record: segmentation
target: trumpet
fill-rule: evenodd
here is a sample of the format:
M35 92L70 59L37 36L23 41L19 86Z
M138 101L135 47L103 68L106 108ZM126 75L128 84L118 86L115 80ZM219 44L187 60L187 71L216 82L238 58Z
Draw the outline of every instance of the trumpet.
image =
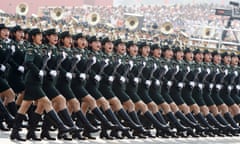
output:
M16 13L21 16L23 16L27 15L29 8L27 3L21 3L17 5L16 9Z

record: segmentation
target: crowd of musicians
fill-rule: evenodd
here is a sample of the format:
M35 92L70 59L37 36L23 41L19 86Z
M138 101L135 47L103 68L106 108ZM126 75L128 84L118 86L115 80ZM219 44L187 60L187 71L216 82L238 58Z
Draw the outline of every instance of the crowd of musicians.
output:
M100 38L95 36L88 36L83 33L72 35L67 31L59 33L53 28L43 31L37 28L23 29L18 25L10 28L0 23L0 130L5 131L11 131L10 139L23 141L28 140L57 140L51 134L51 130L57 130L57 138L67 140L77 139L81 140L88 139L95 139L93 133L99 132L100 138L111 139L161 137L165 138L174 137L191 137L238 136L240 119L240 80L239 57L234 53L212 51L186 48L182 48L172 45L156 43L151 44L145 41L123 41L119 39L113 41L107 37ZM21 130L27 128L26 136L22 136ZM40 129L40 136L35 132Z

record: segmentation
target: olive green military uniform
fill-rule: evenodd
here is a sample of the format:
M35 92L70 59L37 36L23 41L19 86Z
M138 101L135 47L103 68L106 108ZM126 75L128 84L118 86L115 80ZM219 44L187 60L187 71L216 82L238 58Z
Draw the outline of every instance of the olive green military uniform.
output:
M104 53L103 55L103 59L109 59L109 63L108 66L105 67L104 70L103 74L100 76L102 76L102 80L100 82L99 86L99 90L103 95L106 99L110 99L116 96L114 93L112 89L112 84L115 77L114 74L114 70L117 68L115 68L117 65L118 64L117 59L114 58L114 54L108 54Z
M240 88L240 84L239 86L240 82L239 84L240 80L239 82L240 78L239 80L240 76L239 77L240 73L240 68L236 66L237 67L233 67L232 65L233 72L235 72L236 70L237 74L233 85L233 88L230 94L232 98L235 102L235 103L239 105L240 103L240 98L239 94L240 94L239 92Z
M232 70L230 65L223 65L221 69L223 70L221 71L229 71L225 74L228 76L225 76L224 81L222 84L223 86L221 90L220 91L220 96L226 105L227 104L229 106L233 106L231 105L235 104L235 102L231 96L230 95L233 88L233 82L232 84L230 79L233 78L231 77L235 78L235 76Z
M161 94L161 89L162 79L163 74L164 76L165 69L161 66L163 66L163 64L161 60L153 57L154 58L152 58L157 65L158 67L154 73L153 74L152 84L151 85L149 90L149 94L151 98L157 105L161 104L165 102L165 100Z
M138 90L138 86L141 79L140 77L141 71L142 68L140 67L144 67L143 66L142 62L143 63L142 59L140 59L140 57L136 56L138 57L133 57L129 56L129 60L133 62L133 65L128 75L128 78L129 80L126 87L126 92L134 103L135 103L141 100L141 99L137 92Z
M184 99L182 98L185 96L182 96L182 90L184 86L185 77L184 74L185 74L184 69L185 68L189 65L187 64L183 61L177 61L177 60L172 62L172 64L176 70L178 66L179 68L179 70L174 77L175 77L173 81L173 84L170 91L170 94L173 100L177 105L181 105L185 103Z
M127 76L127 75L129 71L130 66L129 63L128 65L129 59L127 55L116 55L116 59L120 59L121 61L121 65L117 68L117 72L115 78L113 82L112 89L113 91L122 103L123 103L129 100L130 98L128 94L126 92Z
M56 87L60 92L65 97L67 101L72 99L76 97L71 89L70 84L71 86L71 78L67 77L67 73L69 72L70 73L72 67L73 61L73 52L71 48L67 48L61 47L63 48L59 48L59 54L66 58L62 61L60 68L59 66L59 69L60 73L57 80L56 85Z
M0 39L0 66L1 68L4 67L1 71L0 69L0 93L10 88L10 87L6 79L7 69L7 63L9 58L10 58L12 51L10 47L11 47L10 43L5 41L5 40Z
M15 93L19 93L23 91L24 91L25 87L24 80L24 71L19 71L18 69L21 65L23 68L24 64L24 58L25 52L27 45L23 44L25 43L19 43L21 42L14 41L13 46L12 44L12 48L13 50L12 55L8 62L10 65L11 66L8 73L8 77L7 79L9 83L9 84L14 91Z
M161 93L163 97L166 101L169 104L173 102L173 100L171 96L170 95L171 90L170 90L172 86L172 82L173 78L172 77L172 73L173 69L172 62L171 60L163 59L163 63L162 63L165 68L165 66L168 67L169 70L166 73L163 78L163 83L161 89Z
M47 43L46 48L47 48L45 53L51 55L51 57L48 61L47 63L46 76L44 77L43 84L43 89L47 95L50 100L54 98L59 95L60 95L60 93L55 86L56 85L57 75L55 76L50 74L51 71L56 71L56 69L59 59L61 59L61 57L58 53L57 48L56 46L52 46L48 44Z
M74 48L76 49L73 51L77 52L75 53L81 56L81 59L76 66L75 74L74 74L71 85L71 88L77 98L80 100L84 97L90 94L89 93L85 88L86 82L88 79L88 70L86 70L92 68L90 67L92 62L88 57L88 51L85 49Z
M215 80L215 84L211 94L211 96L214 102L217 106L224 104L224 102L220 96L220 89L222 88L222 84L220 78L221 80L224 74L222 72L220 65L213 64L214 70L216 70L212 72L215 73L217 73Z
M196 61L195 65L195 69L198 69L199 71L198 77L197 78L196 85L193 89L192 92L192 96L196 102L199 106L203 106L206 105L206 104L203 97L203 86L204 88L203 82L204 76L202 78L202 74L203 75L206 75L206 71L203 68L203 63L197 63Z
M104 64L103 55L103 53L101 52L96 52L90 51L89 54L89 58L91 58L95 56L97 61L95 64L93 64L89 73L89 78L86 84L86 88L89 93L97 100L102 97L103 97L102 93L99 90L99 84L102 78L101 73L100 71Z
M216 104L215 103L212 98L211 95L213 89L214 83L213 84L214 80L213 78L214 72L214 66L210 63L204 63L203 68L204 69L208 71L209 71L209 73L206 77L206 79L203 84L204 84L203 93L202 95L205 102L207 106L211 106Z
M43 65L43 58L42 47L39 45L35 45L33 44L27 48L25 56L25 63L26 65L28 70L26 74L25 81L25 91L24 100L36 100L46 96L45 92L43 91L42 86L43 77L39 75L39 73Z

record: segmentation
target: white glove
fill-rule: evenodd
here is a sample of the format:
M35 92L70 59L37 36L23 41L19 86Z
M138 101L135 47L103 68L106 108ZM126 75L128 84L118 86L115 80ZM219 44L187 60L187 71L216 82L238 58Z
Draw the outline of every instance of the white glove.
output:
M99 75L95 75L94 79L99 82L101 80L101 76Z
M3 72L5 72L6 68L6 66L2 64L1 63L0 70Z
M93 58L92 56L93 64L95 64L97 60L95 56Z
M57 75L57 71L56 70L52 70L51 69L50 74L52 77L56 77Z
M195 82L194 81L190 81L189 85L193 87L195 87Z
M108 79L108 81L113 82L114 80L114 76L109 76Z
M150 80L146 80L145 84L149 87L151 85L152 81Z
M22 73L24 73L24 67L23 66L19 66L17 70L21 72Z
M126 80L125 77L121 76L120 79L121 82L124 83L125 83Z
M238 76L238 72L236 71L234 71L234 75L237 76Z
M164 68L166 72L169 70L168 66L166 65L164 65Z
M79 77L84 80L86 80L86 74L84 73L80 73Z
M210 72L211 72L209 68L207 68L207 73L210 74Z
M11 48L12 54L15 53L16 50L15 45L12 45Z
M179 69L179 65L176 65L176 73L178 73L180 68Z
M224 72L226 76L228 73L228 69L225 69Z
M44 71L42 70L39 71L39 76L43 77L44 75Z
M134 77L134 82L138 84L140 81L138 77Z
M201 67L198 67L198 72L201 73L202 69L201 71Z
M67 71L66 76L67 78L71 80L72 78L72 73L68 72Z
M160 85L160 81L158 80L156 80L155 83L155 85L159 86Z
M191 70L189 66L187 66L187 72L191 72L189 71Z
M179 88L183 88L184 87L184 83L183 82L179 82L178 85Z
M81 55L77 54L79 55L76 55L77 60L80 61L81 59Z

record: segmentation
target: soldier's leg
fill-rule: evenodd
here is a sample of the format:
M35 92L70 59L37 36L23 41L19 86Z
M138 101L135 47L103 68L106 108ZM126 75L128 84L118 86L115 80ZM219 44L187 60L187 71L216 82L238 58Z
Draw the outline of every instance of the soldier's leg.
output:
M24 94L25 92L23 90L22 92L18 94L16 101L16 104L18 108L19 108L23 100Z
M52 105L54 108L56 112L58 112L62 110L67 108L67 107L66 103L67 105L66 100L62 95L59 95L55 97L50 101L52 101Z
M88 104L88 108L92 109L91 110L95 108L96 106L97 108L97 105L96 100L90 95L88 95L82 98L82 102Z
M3 102L4 104L12 115L15 116L17 112L17 107L15 101L15 96L16 96L14 92L11 88L10 88L2 92L1 93L0 95L2 99L3 97L4 101Z

